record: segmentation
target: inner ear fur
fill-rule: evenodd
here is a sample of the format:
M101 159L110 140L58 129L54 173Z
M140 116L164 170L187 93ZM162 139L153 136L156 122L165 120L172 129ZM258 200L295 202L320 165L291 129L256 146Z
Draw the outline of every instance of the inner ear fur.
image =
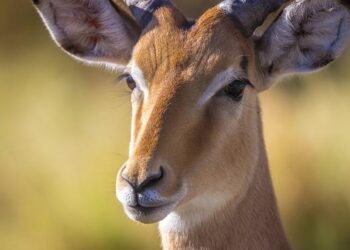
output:
M345 6L334 0L298 0L287 6L276 20L265 33L262 37L256 38L255 42L258 64L265 80L269 85L278 76L290 73L308 72L320 69L336 59L341 53L345 47L349 37L350 25L350 17L349 10Z
M63 0L35 0L34 3L50 33L55 42L66 52L77 59L90 63L106 64L118 66L126 65L130 59L133 48L139 37L140 31L136 23L131 17L125 9L116 4L116 0L112 1L108 0L73 0L69 1Z

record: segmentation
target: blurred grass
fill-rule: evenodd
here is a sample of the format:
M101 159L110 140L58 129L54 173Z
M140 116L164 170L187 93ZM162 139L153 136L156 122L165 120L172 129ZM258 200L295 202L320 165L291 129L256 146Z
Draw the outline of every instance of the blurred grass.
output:
M23 249L27 250L54 249L160 249L156 227L139 225L127 219L114 196L114 181L119 166L126 160L130 118L129 97L125 88L114 82L116 75L80 65L58 50L51 41L45 29L28 1L8 2L2 3L0 19L0 239L1 249ZM345 250L350 249L350 134L348 130L350 123L350 87L349 83L350 49L346 55L326 70L312 75L289 78L268 92L262 94L262 104L265 134L274 183L283 220L290 239L295 249ZM191 16L195 16L208 6L198 1L177 1Z

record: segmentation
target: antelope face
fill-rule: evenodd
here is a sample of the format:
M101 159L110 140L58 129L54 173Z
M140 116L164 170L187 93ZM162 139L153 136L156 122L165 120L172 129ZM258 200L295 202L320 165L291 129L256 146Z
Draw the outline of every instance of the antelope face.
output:
M253 31L263 22L267 15L281 6L284 0L238 1L227 1L207 11L196 23L191 23L167 0L125 1L135 18L136 22L121 8L108 0L77 0L73 1L57 0L35 0L35 4L56 43L72 56L90 64L102 64L123 70L127 82L131 90L132 114L132 131L129 154L129 158L120 171L117 178L117 196L130 218L145 223L158 222L173 212L178 215L192 217L209 215L228 202L238 202L245 193L254 174L262 147L257 93L268 88L277 76L287 73L311 71L323 67L340 55L349 34L350 19L347 10L335 0L299 0L287 6L262 37L252 37Z
M248 68L254 65L254 56L251 45L223 14L217 9L210 10L191 28L184 29L185 19L176 11L164 8L155 12L155 19L159 25L151 23L145 33L135 47L131 62L128 67L127 80L132 90L133 117L129 159L122 168L117 179L117 195L129 217L142 222L156 222L162 219L172 211L182 209L187 212L194 212L205 204L213 202L212 197L216 197L213 206L222 205L227 199L237 195L250 176L256 157L245 160L251 163L243 168L239 163L244 155L256 155L257 149L256 137L257 111L256 88L252 83ZM234 170L225 168L228 163L236 166ZM230 151L231 158L223 157Z

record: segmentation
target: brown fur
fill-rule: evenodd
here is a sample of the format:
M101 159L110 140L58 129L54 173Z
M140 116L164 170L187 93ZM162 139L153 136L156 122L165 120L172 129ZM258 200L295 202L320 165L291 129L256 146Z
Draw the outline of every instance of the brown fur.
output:
M34 1L37 8L56 42L72 56L89 63L98 63L114 67L121 66L137 72L140 82L136 82L137 88L132 92L133 111L132 134L129 158L117 177L117 194L130 218L147 223L159 222L163 248L168 249L235 249L272 250L290 249L279 218L268 166L261 126L258 92L268 88L277 76L286 73L311 71L324 66L341 54L350 32L350 15L343 6L332 0L313 0L293 2L287 6L260 39L245 38L242 25L236 25L220 7L211 8L192 26L180 12L169 3L153 12L153 17L141 34L127 11L114 6L107 0L76 0L72 1L54 0ZM230 81L241 78L249 79L252 84L246 87L242 100L235 101L224 95L214 94L203 102L199 102L217 76L229 69L235 74ZM140 191L138 186L151 176L159 176L152 186Z
M173 233L165 232L161 231L162 241L164 249L247 249L290 249L282 229L275 202L272 185L262 138L260 136L261 149L258 160L259 164L247 192L237 206L235 201L231 202L216 212L214 216L208 221L200 225L189 231Z
M158 188L163 196L167 197L175 193L186 179L189 192L176 209L184 210L187 215L193 213L190 203L200 192L227 192L228 186L233 199L200 226L184 232L161 232L164 249L289 249L279 220L268 170L261 133L256 89L247 89L242 105L242 116L238 117L235 104L225 100L217 100L201 110L196 109L195 103L213 77L230 66L239 68L243 57L248 57L250 77L254 79L254 55L250 42L245 40L229 19L217 8L207 11L198 21L196 25L187 30L180 27L187 21L176 9L162 8L155 13L155 18L145 31L135 48L133 58L142 71L149 87L149 99L146 105L141 97L139 101L134 133L137 143L124 172L130 180L140 183L152 172L156 172L160 165L165 165L167 174ZM126 185L119 178L119 187Z

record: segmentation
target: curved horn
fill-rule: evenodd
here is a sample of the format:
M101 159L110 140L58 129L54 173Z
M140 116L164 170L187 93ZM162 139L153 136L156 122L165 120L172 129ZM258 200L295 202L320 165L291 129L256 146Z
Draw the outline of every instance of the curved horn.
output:
M224 0L219 6L231 17L236 24L240 25L245 35L249 36L253 34L256 28L262 24L265 20L269 14L279 9L280 6L289 1L290 0Z
M144 28L152 18L152 13L158 8L165 5L172 5L171 0L124 0L125 3L129 8L136 20L142 28Z

